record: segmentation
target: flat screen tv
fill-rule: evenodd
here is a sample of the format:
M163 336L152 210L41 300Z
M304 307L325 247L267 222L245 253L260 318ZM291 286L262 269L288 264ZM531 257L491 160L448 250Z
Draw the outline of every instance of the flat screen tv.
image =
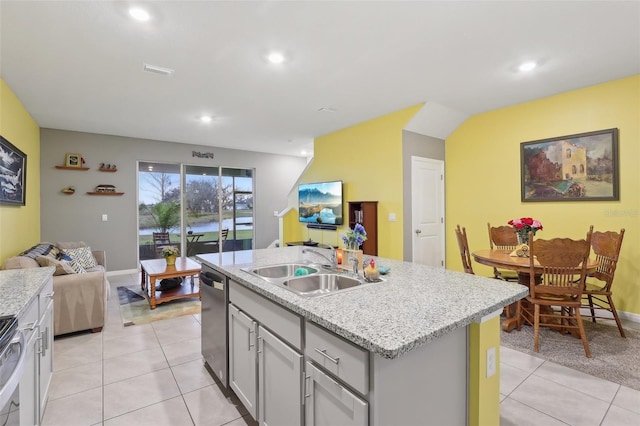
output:
M342 181L333 181L331 182L307 183L299 185L299 221L304 223L326 225L343 225L343 202Z

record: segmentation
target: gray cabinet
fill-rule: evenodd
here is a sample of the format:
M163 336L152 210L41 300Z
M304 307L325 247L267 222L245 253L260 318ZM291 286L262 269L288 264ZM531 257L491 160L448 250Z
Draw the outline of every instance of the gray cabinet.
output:
M258 337L258 353L259 365L258 369L259 423L263 425L296 426L302 424L303 414L302 381L303 356L292 349L286 344L262 326L259 326Z
M256 294L231 280L229 286L229 376L230 386L253 417L260 425L297 426L303 423L303 380L302 331L302 319L297 315Z
M245 407L254 419L256 418L257 408L256 346L255 339L258 324L232 304L229 304L229 383L231 388L236 394Z
M368 403L357 396L335 380L307 361L306 368L306 410L305 414L306 426L332 426L336 425L347 426L368 426Z

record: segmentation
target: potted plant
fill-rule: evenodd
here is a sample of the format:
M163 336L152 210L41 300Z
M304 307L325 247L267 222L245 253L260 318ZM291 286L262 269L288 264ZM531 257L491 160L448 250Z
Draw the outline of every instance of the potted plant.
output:
M166 261L167 265L175 265L175 261L176 259L180 254L179 248L175 246L164 246L162 249L162 254Z

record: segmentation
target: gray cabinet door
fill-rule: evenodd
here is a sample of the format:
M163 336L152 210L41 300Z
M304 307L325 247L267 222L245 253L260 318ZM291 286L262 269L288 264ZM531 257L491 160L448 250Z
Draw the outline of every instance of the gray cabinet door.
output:
M229 304L229 378L230 386L236 394L253 418L257 419L257 383L256 366L257 362L256 355L256 336L257 326L256 322L239 310L233 304Z
M302 424L302 376L303 356L292 349L281 340L259 325L258 337L259 383L259 420L260 425L283 426L297 426Z
M306 362L306 415L306 426L350 426L354 425L363 426L368 425L368 403L352 393L328 375L321 371L311 363Z

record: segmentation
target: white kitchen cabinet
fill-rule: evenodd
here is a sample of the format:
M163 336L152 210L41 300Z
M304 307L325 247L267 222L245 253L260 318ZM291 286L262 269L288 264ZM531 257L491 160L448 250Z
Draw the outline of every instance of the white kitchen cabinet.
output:
M256 339L257 323L232 304L229 304L229 381L231 389L234 391L249 413L255 420L257 413L257 383L256 368L257 358Z
M48 391L50 386L53 373L53 295L53 291L41 295L40 303L44 302L45 306L44 311L40 319L39 331L41 340L41 347L39 363L39 389L40 417L41 421L44 413L48 397Z
M336 425L347 426L368 426L368 403L351 392L345 387L309 362L305 365L306 373L305 383L306 387L306 409L305 414L306 426L332 426Z
M303 397L302 380L303 356L295 351L282 341L262 326L259 326L258 337L258 353L259 365L258 369L259 423L265 425L296 426L302 424L303 416Z
M40 293L31 300L19 318L19 326L25 334L27 356L24 371L20 383L20 425L40 425L48 397L48 391L51 381L53 366L53 289L52 278L49 278Z

